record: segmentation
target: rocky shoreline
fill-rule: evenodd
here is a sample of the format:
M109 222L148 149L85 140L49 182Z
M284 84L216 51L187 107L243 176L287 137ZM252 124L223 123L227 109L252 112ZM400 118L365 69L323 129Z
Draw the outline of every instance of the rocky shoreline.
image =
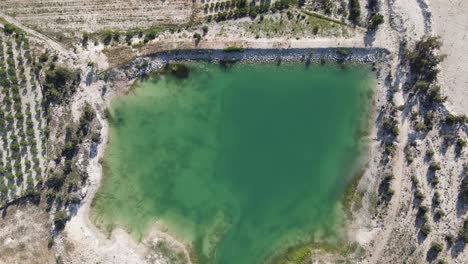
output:
M379 48L314 48L304 49L248 49L232 52L221 50L210 49L206 50L181 50L166 52L156 53L150 56L137 58L123 69L130 80L158 70L162 68L166 63L173 61L180 62L201 61L219 63L270 63L291 62L318 63L324 61L362 63L382 63L390 60L390 53L387 49Z

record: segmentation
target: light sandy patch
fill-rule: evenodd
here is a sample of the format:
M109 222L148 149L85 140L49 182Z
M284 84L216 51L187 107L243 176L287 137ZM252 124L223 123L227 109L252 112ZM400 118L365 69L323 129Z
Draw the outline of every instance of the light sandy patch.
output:
M466 74L468 67L468 12L468 1L464 0L430 0L433 13L435 34L441 36L443 41L441 52L447 55L441 66L442 70L439 78L442 85L443 92L448 96L448 100L447 104L449 108L457 113L464 114L468 114L468 104L466 101L468 97L468 74Z

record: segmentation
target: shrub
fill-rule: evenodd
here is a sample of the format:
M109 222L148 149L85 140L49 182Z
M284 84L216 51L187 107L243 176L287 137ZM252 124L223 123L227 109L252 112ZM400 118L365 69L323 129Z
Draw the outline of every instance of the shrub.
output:
M229 53L234 52L243 52L244 50L244 48L235 46L230 46L225 48L224 47L223 52Z
M435 213L435 217L438 219L440 219L444 217L445 216L445 212L443 210L439 209L437 209Z
M201 37L201 36L197 31L195 34L194 32L193 38L194 38L198 41L200 41Z
M430 149L432 150L427 150L426 152L426 156L431 157L435 154L434 150Z
M415 197L418 199L423 200L425 197L424 193L419 189L418 188L415 192Z
M421 232L426 236L430 234L432 231L432 230L431 226L427 223L425 223L421 228Z
M202 28L203 33L206 34L207 34L209 28L207 27L209 26L204 25Z
M446 118L446 123L451 125L454 124L460 124L468 122L468 117L465 115L460 115L458 116L449 114Z
M10 23L5 23L4 25L4 29L3 29L6 34L9 35L15 33L19 33L20 31L16 26Z
M436 162L432 162L429 167L430 170L435 171L441 170L441 166L440 163Z
M57 229L62 230L65 226L65 225L67 218L67 213L64 211L59 211L55 213L54 218L54 224L56 225Z
M463 148L467 145L467 141L461 138L460 137L457 141L457 146L461 148Z
M467 244L468 244L468 219L465 219L463 225L462 229L460 231L460 236L464 243Z
M47 102L58 102L71 95L75 92L75 84L78 80L78 75L67 68L61 67L57 67L54 69L50 69L45 72L45 81L43 85L45 93L45 97Z
M157 32L154 30L152 30L148 32L145 35L144 39L144 43L147 43L152 40L156 38L157 36Z
M46 185L51 188L55 188L55 189L59 188L63 185L64 181L65 180L63 175L59 173L55 173L51 175L50 175L48 179L46 181Z
M50 56L46 53L44 53L40 55L39 58L39 62L43 63L48 61L49 57Z
M106 30L103 34L103 41L104 45L109 45L111 43L113 36L113 32L109 30Z
M82 35L82 44L83 46L87 46L89 39L89 33L87 32L83 32Z
M359 22L361 13L359 0L350 0L350 6L351 10L350 11L349 18L354 24L358 24Z
M413 185L418 186L419 186L419 182L420 183L418 178L417 177L413 175L411 178L411 180L413 184Z
M432 242L431 246L431 250L433 250L438 253L440 253L444 248L443 244L438 242Z
M427 213L428 209L428 207L424 205L420 205L419 208L419 213L423 214Z
M370 29L374 30L378 28L378 26L384 23L384 18L382 14L374 14L371 18L370 25Z
M416 43L416 46L413 52L408 52L407 54L412 72L415 73L419 80L430 82L434 81L437 77L439 71L437 67L439 63L443 60L444 56L436 54L435 50L439 50L442 44L439 37L425 37Z

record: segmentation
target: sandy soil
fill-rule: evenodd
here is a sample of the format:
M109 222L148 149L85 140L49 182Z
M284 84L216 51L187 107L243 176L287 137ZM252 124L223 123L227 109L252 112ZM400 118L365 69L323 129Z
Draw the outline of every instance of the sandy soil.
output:
M468 115L468 104L466 100L468 97L468 74L466 74L468 67L468 12L468 1L464 0L430 0L434 22L434 33L442 37L443 45L441 52L448 56L442 64L442 69L440 79L444 92L448 97L447 107L457 113Z

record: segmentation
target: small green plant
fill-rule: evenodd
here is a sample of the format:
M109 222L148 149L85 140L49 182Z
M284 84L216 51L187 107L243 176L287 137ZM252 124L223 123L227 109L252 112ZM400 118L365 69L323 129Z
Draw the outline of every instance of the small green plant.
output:
M56 212L54 216L54 224L56 225L57 229L62 230L65 226L66 221L67 219L67 215L65 211L58 211L60 212Z
M431 149L426 151L426 156L430 158L434 156L435 153L434 150Z
M440 163L436 162L432 162L429 167L430 170L435 171L441 170L441 166Z
M446 123L451 125L454 124L459 124L468 122L468 117L465 115L453 115L451 114L446 117Z
M426 236L430 234L432 231L432 230L431 226L427 223L425 223L421 228L421 232Z
M418 207L420 213L423 214L427 213L428 211L428 207L424 205L420 205L419 208Z
M461 138L458 138L457 142L457 146L460 148L462 148L466 147L467 143L467 141Z
M411 180L413 184L413 185L418 186L419 186L420 181L419 180L414 174L411 178Z
M201 35L197 32L195 34L194 32L193 38L197 40L198 41L202 40L201 39Z
M430 248L438 253L440 253L444 248L443 244L438 242L432 242L431 246L432 247Z
M465 219L463 225L463 226L460 231L460 236L464 243L467 244L468 244L468 219Z
M423 192L419 189L418 188L415 192L415 197L420 200L424 200L425 196Z
M227 53L238 52L243 52L244 50L244 48L235 46L230 46L223 49L223 51Z
M444 217L445 216L445 212L443 210L439 209L438 208L435 212L435 217L438 219L440 219Z
M382 14L374 14L371 19L369 27L372 30L374 30L378 28L379 26L380 25L384 23L384 18Z

